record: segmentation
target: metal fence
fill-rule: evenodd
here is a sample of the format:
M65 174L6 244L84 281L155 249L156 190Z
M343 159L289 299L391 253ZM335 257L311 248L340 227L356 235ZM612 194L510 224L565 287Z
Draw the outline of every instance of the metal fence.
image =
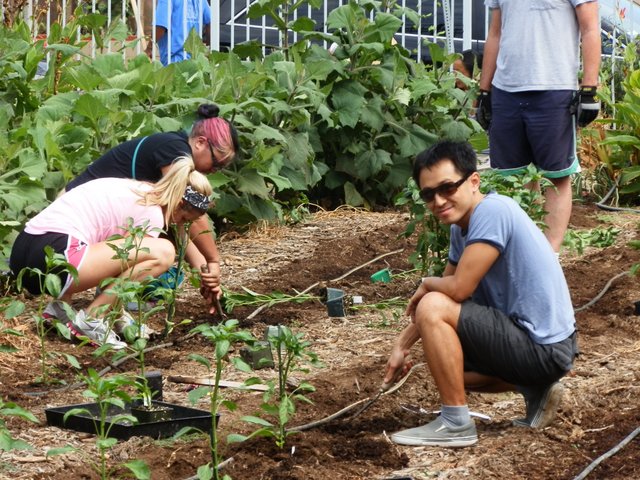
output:
M56 1L36 0L5 0L0 5L0 10L5 17L14 13L5 11L8 5L18 9L31 26L34 36L47 37L54 22L64 27L78 7L85 13L97 13L106 16L108 26L116 19L121 19L128 27L135 46L124 48L124 55L134 55L143 52L149 41L149 55L159 59L158 37L164 34L170 63L173 53L178 53L177 59L185 58L175 41L185 37L191 25L214 51L226 50L240 43L254 41L262 44L265 51L272 46L281 46L282 39L272 20L267 17L250 19L247 12L258 0L218 0L209 5L208 0L93 0L89 1L71 0ZM397 6L415 11L421 19L417 26L403 17L403 25L396 36L397 42L414 53L416 58L428 61L428 49L424 47L426 42L436 42L446 46L450 52L471 49L482 53L489 22L489 13L482 0L397 0ZM635 36L640 25L640 8L634 0L599 0L602 22L603 42L606 54L612 54L612 47L625 38ZM327 18L332 10L347 3L347 0L326 0L319 9L304 5L293 12L291 20L308 17L314 20L316 31L327 33ZM95 56L96 52L95 42L89 40L88 53ZM107 50L123 50L123 45L109 44ZM174 26L164 30L153 27L157 23ZM289 41L298 41L298 35L294 32L289 32ZM212 28L206 29L206 22L209 17Z

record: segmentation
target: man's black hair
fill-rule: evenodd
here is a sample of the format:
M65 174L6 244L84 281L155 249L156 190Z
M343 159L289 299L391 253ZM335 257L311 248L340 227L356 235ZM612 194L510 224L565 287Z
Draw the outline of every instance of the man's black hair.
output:
M470 77L473 78L476 64L478 68L481 69L483 60L483 55L469 49L461 52L462 58L462 62Z
M413 172L413 178L418 186L421 171L426 168L431 168L441 161L447 159L451 161L459 173L464 176L477 171L477 156L471 145L467 142L459 142L448 140L441 140L426 150L417 155L414 163Z

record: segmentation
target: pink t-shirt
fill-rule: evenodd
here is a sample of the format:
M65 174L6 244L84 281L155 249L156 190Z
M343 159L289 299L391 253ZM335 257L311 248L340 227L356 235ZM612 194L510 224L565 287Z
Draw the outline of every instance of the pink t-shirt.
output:
M161 206L144 206L138 202L142 199L135 191L147 191L151 188L150 184L130 179L114 178L102 178L87 182L65 193L27 223L24 230L28 233L37 235L52 232L67 234L90 245L104 241L112 235L126 233L127 218L132 218L134 226L142 226L148 220L147 235L157 238L164 225L163 213Z

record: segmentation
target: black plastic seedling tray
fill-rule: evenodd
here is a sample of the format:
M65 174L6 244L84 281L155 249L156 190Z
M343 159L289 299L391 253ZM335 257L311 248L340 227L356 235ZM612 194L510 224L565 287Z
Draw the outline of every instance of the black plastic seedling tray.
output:
M158 401L153 401L154 405L165 406L173 408L173 415L171 420L133 424L123 420L112 424L108 419L123 414L130 414L130 405L124 408L110 407L106 425L109 430L109 437L126 440L134 436L148 436L157 439L170 437L184 427L193 427L210 434L212 425L210 412L195 409ZM48 425L76 431L94 434L96 433L95 416L99 412L97 403L89 403L63 406L45 409L45 413ZM93 416L88 413L82 413L69 416L65 423L64 418L65 413L76 408L87 409Z

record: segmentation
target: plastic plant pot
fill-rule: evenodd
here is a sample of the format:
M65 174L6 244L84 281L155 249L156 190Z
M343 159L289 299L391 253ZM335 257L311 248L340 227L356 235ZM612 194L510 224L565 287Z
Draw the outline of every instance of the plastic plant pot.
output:
M163 401L163 390L162 375L161 371L148 371L144 373L149 388L151 392L152 400Z
M380 282L385 283L389 283L391 280L391 275L389 269L383 269L371 275L371 279L372 283L376 283Z
M266 341L258 341L253 347L245 346L240 349L240 354L243 360L251 365L252 369L273 368L274 365L270 342Z
M172 420L173 414L173 408L165 405L152 404L149 408L143 405L131 406L131 414L136 417L139 423L152 423Z
M634 302L634 314L636 315L640 315L640 300Z
M327 312L329 317L345 317L344 298L344 293L342 290L333 288L326 288L326 302Z

